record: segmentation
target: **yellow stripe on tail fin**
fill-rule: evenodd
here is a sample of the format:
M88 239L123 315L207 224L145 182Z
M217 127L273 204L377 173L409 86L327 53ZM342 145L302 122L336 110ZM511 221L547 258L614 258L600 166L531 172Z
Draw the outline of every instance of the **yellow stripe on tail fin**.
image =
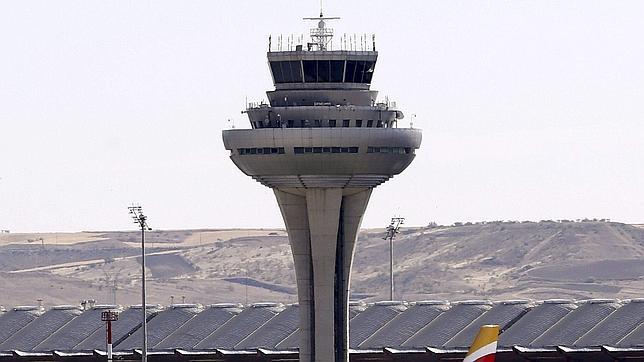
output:
M499 331L499 325L483 325L474 340L463 362L492 362L494 361Z

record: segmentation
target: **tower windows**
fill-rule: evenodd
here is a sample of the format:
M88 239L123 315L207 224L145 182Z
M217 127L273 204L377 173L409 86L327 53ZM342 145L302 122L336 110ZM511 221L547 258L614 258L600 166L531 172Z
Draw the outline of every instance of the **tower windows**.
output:
M318 61L317 62L318 69L317 80L319 82L329 82L330 77L329 76L329 69L330 65L328 60L320 60Z
M414 149L409 147L387 147L385 146L381 147L373 146L369 146L367 149L367 153L377 153L400 154L412 154L414 153Z
M275 83L299 83L303 82L310 83L326 83L330 82L337 83L371 83L375 65L375 61L357 60L330 60L277 61L270 61L270 67Z
M345 82L350 83L371 83L372 76L374 71L375 62L371 61L363 61L347 60L345 75Z
M280 154L284 154L285 152L284 148L282 147L266 147L262 148L238 148L237 150L239 155L261 155Z
M302 82L302 74L301 65L300 61L272 61L270 63L271 69L275 83L287 83Z
M362 81L364 74L365 69L365 65L363 61L356 61L356 65L354 78L353 82L356 83L362 83Z
M315 61L303 61L304 79L304 81L308 83L311 82L317 82L317 62Z
M330 82L343 82L343 75L345 62L341 60L331 60L330 63Z
M256 129L269 128L313 128L328 127L333 128L337 127L348 128L352 127L359 128L371 128L375 127L380 128L391 128L394 122L378 120L345 119L341 120L330 119L300 120L288 119L290 120L282 120L280 119L269 121L267 117L265 120L251 122L252 127Z
M360 147L294 147L294 153L297 154L322 153L358 153Z
M318 83L334 82L339 83L343 81L344 61L342 60L304 60L302 61L304 72L304 82L311 83L320 82Z

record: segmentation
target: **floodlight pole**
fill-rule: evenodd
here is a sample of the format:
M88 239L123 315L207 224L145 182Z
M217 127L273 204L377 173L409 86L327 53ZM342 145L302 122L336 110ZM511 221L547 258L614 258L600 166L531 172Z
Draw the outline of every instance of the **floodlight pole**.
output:
M389 254L390 263L389 268L390 266L390 295L389 300L392 301L394 300L394 284L393 263L393 237L392 235L389 239L390 248L389 246L390 256Z
M141 265L142 289L141 293L142 307L142 329L143 335L142 358L142 362L147 362L147 319L146 296L146 283L145 270L146 266L145 259L145 229L151 230L147 224L147 217L142 212L141 206L132 206L128 208L133 218L134 222L140 226L141 230Z
M393 256L393 240L395 236L398 232L401 224L403 224L405 219L401 217L393 217L389 225L386 230L387 231L385 237L382 239L389 240L389 263L390 289L389 300L392 301L394 300L394 287Z
M143 337L142 358L142 362L147 362L147 314L146 307L146 279L145 270L146 266L145 255L145 229L142 225L141 230L141 250L142 260L141 265L142 269L141 273L142 277L142 325Z

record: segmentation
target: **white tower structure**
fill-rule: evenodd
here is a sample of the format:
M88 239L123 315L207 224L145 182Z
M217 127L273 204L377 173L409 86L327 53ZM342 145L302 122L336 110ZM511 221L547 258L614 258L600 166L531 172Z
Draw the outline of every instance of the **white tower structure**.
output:
M397 120L404 117L394 104L376 102L377 92L369 89L378 56L374 40L370 45L365 35L342 40L340 50L332 50L333 30L326 27L325 21L338 18L326 18L320 13L320 18L304 18L319 21L317 27L311 30L311 43L295 45L293 49L272 51L269 43L268 60L275 88L267 93L270 104L253 104L246 108L252 129L231 129L223 132L224 144L236 166L243 172L274 191L287 229L296 271L300 317L300 362L348 362L348 311L350 275L358 231L373 188L400 173L411 163L421 142L421 130L397 127Z

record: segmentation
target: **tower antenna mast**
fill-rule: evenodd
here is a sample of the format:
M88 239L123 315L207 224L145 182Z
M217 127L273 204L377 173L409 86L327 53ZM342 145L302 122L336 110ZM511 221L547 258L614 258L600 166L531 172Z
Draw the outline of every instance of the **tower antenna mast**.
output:
M306 17L302 20L311 20L318 21L318 24L316 28L310 28L310 35L312 42L306 44L309 51L314 47L318 49L315 50L324 51L328 50L328 46L330 42L333 37L334 32L333 28L327 28L326 25L325 20L337 20L341 17L326 17L323 15L322 0L320 2L320 12L319 17Z

